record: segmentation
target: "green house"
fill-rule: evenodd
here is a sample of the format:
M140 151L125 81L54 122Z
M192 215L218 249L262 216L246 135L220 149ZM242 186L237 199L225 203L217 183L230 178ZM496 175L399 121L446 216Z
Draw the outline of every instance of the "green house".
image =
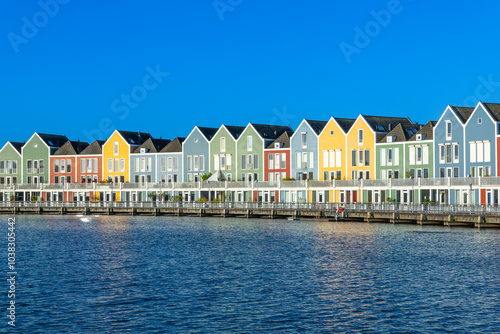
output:
M285 132L288 132L290 137L293 133L293 131L289 126L269 125L249 123L245 129L241 134L237 141L237 179L243 181L264 181L264 149Z
M21 153L22 147L25 143L12 142L8 141L3 147L0 151L0 185L10 186L13 184L20 183L22 174L21 171Z
M222 125L216 133L210 142L210 172L214 174L218 173L219 179L231 181L236 178L236 167L238 162L236 158L237 150L237 141L238 139L245 129L245 127L237 126L230 126Z
M30 184L49 183L50 177L50 156L68 141L67 137L63 135L41 134L35 132L22 148L22 178L24 184Z

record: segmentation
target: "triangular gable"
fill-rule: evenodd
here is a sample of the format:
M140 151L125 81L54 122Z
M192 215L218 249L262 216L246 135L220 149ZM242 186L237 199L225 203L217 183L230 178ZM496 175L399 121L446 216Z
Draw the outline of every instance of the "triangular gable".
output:
M322 136L324 131L326 131L326 130L329 125L329 123L333 121L336 125L342 132L346 136L348 132L356 120L356 119L341 118L337 118L332 116L322 130L318 137ZM345 123L349 122L352 121L349 126L349 128L347 132L344 130L345 126L343 126L338 122Z
M50 151L50 146L48 146L48 144L41 138L37 132L35 132L26 143L22 148L22 152L24 152L24 149L26 146L35 136L39 138L41 142L45 145L48 150Z
M24 143L20 143L16 142L7 141L5 145L0 149L0 152L4 150L7 146L10 146L21 158L22 156L22 155L20 151L15 147L17 146L12 144L17 144L24 145ZM22 146L20 148L22 151Z
M494 112L487 106L488 104L483 104L480 100L467 120L464 126L466 126L473 117L479 107L483 107L482 108L484 112L490 119L493 123L495 123L499 121L498 117L499 118L500 116L493 114ZM494 119L494 117L497 118L497 119ZM489 104L491 105L493 105L494 104Z
M293 140L294 136L297 134L297 130L305 123L307 126L318 139L324 129L328 123L328 121L314 121L308 120L304 118L297 128L294 132L290 139ZM315 129L313 127L310 123L314 122L320 125L319 123L324 122L320 131L319 132Z
M208 144L209 142L210 144L210 140L207 139L204 134L197 125L193 129L186 138L184 142L182 144L183 146L186 141L187 143L188 137L189 139L191 135L196 131L198 131Z

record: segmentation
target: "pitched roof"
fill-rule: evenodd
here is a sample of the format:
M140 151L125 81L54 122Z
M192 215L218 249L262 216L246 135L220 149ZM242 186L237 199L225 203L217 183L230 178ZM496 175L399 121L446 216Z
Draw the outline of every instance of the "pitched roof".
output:
M393 137L392 142L403 142L407 141L419 131L424 125L418 124L402 124L400 123L392 130L386 135L381 138L377 143L383 143L387 142L387 137Z
M289 132L285 131L275 140L269 145L265 148L268 149L274 149L275 147L275 143L281 143L280 147L278 148L290 148L290 137Z
M311 120L304 119L309 125L317 135L319 135L328 122L327 121L323 121Z
M500 104L496 103L481 103L486 107L486 111L489 112L493 119L497 121L500 121Z
M145 133L140 131L135 132L127 131L117 130L118 132L124 139L128 144L138 146L142 145L145 141L152 137L149 133Z
M224 125L224 126L235 140L237 140L246 127L242 126L234 126Z
M334 119L345 133L347 133L355 122L356 120L357 119L341 118L333 117Z
M22 151L22 147L26 144L23 142L24 143L16 142L9 141L8 143L10 143L16 151L18 151L21 155Z
M205 137L208 141L210 141L216 133L218 130L218 128L202 127L198 127L198 128L200 131Z
M59 135L47 134L37 133L40 138L50 147L55 148L59 148L63 146L69 139L64 135Z
M178 152L182 152L182 144L186 138L180 137L176 137L160 151L161 153Z
M399 124L414 124L408 117L402 118L403 117L398 117L376 116L362 115L362 116L374 132L383 132L387 133L391 131Z
M258 124L250 123L254 128L260 136L266 140L270 139L273 140L277 139L284 131L288 132L290 136L293 134L293 130L288 126L274 125Z
M461 120L463 124L465 124L473 112L474 110L474 108L470 107L464 107L450 106L450 107L460 119Z
M417 134L421 134L425 135L423 140L432 140L433 138L433 129L437 123L437 121L430 121L423 125L422 127L416 134L411 137L408 141L416 141Z
M104 145L105 141L103 140L96 140L93 142L86 148L82 151L81 150L80 155L97 155L102 154L102 146Z
M141 148L147 148L149 153L157 153L161 151L164 148L171 142L170 140L160 139L149 138L149 139L145 141L142 145L135 149L133 153L140 153Z
M70 141L68 140L65 144L60 147L53 155L75 155L79 154L90 145L86 142L74 141Z

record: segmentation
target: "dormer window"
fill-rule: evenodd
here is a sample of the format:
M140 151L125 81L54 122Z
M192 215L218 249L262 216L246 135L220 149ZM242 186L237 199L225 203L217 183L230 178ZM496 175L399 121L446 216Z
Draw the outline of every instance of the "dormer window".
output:
M416 136L416 140L420 141L425 139L425 134L417 134Z
M278 143L280 142L274 144L274 148L281 148L282 147L282 143Z
M146 148L141 148L140 151L140 153L147 153L148 151L148 149Z
M387 142L390 143L394 142L396 141L396 137L394 136L387 136Z

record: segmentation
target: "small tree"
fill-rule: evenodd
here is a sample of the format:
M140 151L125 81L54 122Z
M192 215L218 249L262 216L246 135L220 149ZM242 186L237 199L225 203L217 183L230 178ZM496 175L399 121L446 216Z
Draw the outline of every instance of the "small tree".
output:
M201 177L202 181L206 181L207 179L213 175L211 172L207 174L201 174Z

